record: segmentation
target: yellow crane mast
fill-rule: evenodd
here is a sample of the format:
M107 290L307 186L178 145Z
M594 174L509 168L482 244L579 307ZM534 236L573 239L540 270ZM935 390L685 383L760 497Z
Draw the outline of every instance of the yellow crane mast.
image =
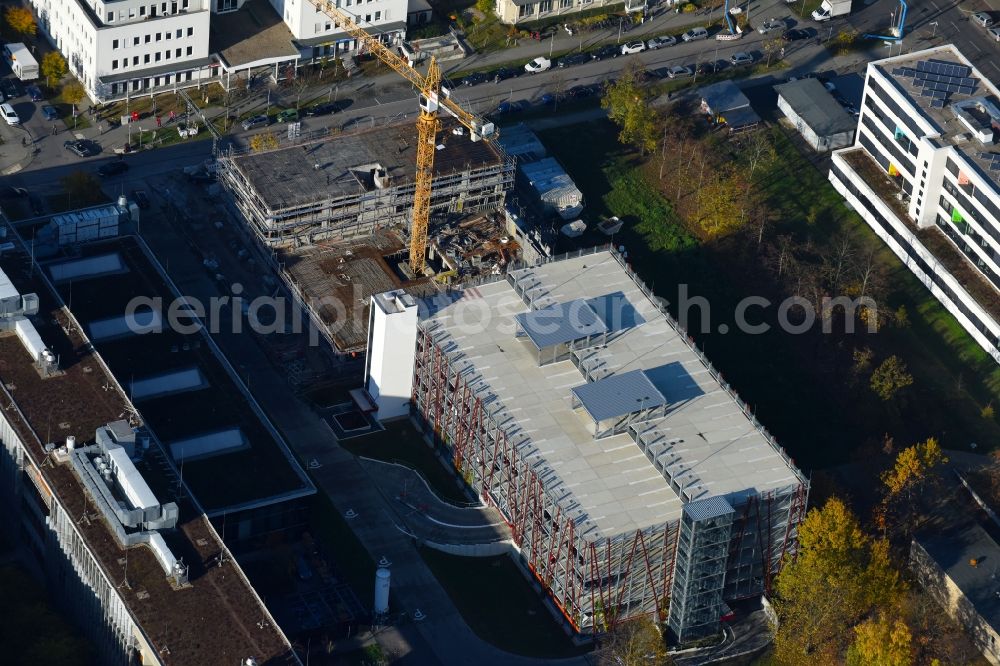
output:
M450 98L450 91L441 85L441 71L435 59L431 58L426 76L421 74L404 59L359 25L355 16L338 8L333 0L308 0L319 10L334 20L336 28L342 29L363 44L370 53L410 82L418 91L420 112L417 122L418 136L414 200L410 238L410 269L416 278L424 271L431 201L434 157L440 123L436 112L441 108L467 128L474 142L495 134L494 125L465 110Z

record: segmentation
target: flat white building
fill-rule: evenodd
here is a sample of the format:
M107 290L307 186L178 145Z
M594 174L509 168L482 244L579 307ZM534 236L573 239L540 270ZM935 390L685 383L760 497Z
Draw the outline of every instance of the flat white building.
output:
M209 54L210 0L171 0L166 2L145 0L32 0L40 29L65 56L70 70L83 84L89 96L97 102L123 98L128 94L134 95L194 85L218 74Z
M358 46L355 39L345 32L336 22L319 10L311 0L270 0L271 4L287 25L300 49L301 57L305 60L354 52ZM397 45L405 38L408 10L408 0L336 0L335 4L338 9L356 17L355 22L371 34L379 36L380 40L389 45Z
M516 24L557 17L566 16L584 11L595 10L604 7L617 7L621 4L620 0L495 0L494 10L501 22L508 24ZM647 5L646 0L625 0L624 9L627 13L645 11ZM671 0L668 4L674 4Z
M412 351L416 344L418 308L416 301L402 289L372 295L368 331L368 340L365 379L365 389L378 407L378 419L383 420L409 416L415 359Z
M1000 281L1000 146L996 145L1000 128L1000 91L951 44L869 63L857 137L853 146L833 152L830 179L837 190L994 359L1000 362L1000 325L995 305Z

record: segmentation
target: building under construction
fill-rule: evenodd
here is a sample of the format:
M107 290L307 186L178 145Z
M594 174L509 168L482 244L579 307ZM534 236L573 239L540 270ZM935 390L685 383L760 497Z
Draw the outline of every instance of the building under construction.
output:
M412 122L342 134L273 151L224 156L219 159L220 179L250 227L264 245L271 247L298 247L329 239L340 239L371 234L374 230L395 225L408 226L411 216L416 168L417 129ZM493 140L472 141L460 125L444 122L437 139L431 206L432 214L491 211L501 208L514 179L514 163Z
M453 292L422 307L401 291L373 298L367 389L383 418L411 411L436 441L450 450L453 464L484 501L496 507L509 525L520 557L575 630L587 634L603 632L622 619L643 615L666 622L677 640L688 641L717 630L730 602L767 591L786 554L793 552L807 497L807 481L756 418L617 253L604 249L514 270L493 281Z

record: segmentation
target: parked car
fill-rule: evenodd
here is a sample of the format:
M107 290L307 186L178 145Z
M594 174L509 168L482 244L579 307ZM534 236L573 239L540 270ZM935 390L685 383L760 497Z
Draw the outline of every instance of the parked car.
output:
M552 62L550 59L543 57L537 57L525 65L525 70L529 73L537 73L549 70L552 66Z
M682 34L681 38L685 42L689 42L703 39L707 39L708 35L707 29L703 27L696 27Z
M30 98L33 102L39 102L44 100L41 90L35 85L29 85L26 90Z
M9 125L20 125L20 119L18 115L10 104L4 103L0 105L0 114L7 123Z
M989 34L995 41L1000 42L1000 28L996 27L987 29Z
M990 13L986 12L978 12L971 15L971 20L985 28L989 28L993 26L995 22Z
M489 73L489 75L492 80L497 83L501 81L520 76L523 72L523 70L505 67L502 67Z
M503 101L499 103L495 112L496 114L501 115L518 112L530 108L530 103L526 100L520 100L516 101Z
M593 85L580 85L572 87L568 91L568 95L576 99L581 99L591 97L599 93L599 84L595 84Z
M281 123L290 123L298 121L299 117L298 109L287 109L280 112L276 117L276 122Z
M646 50L646 44L642 41L636 41L627 43L621 46L621 54L624 55L636 54Z
M787 42L799 41L809 38L809 33L804 30L792 28L786 31L781 35L781 39Z
M683 78L693 76L694 73L690 66L676 65L669 68L668 73L668 77L671 79Z
M102 177L108 177L124 173L128 170L129 166L124 160L120 159L105 164L98 168L97 174Z
M721 60L715 61L707 61L698 65L697 71L699 75L706 76L723 71L728 65L727 61Z
M665 35L652 38L647 43L647 47L651 50L655 50L662 47L667 47L676 44L677 38L671 35Z
M14 99L23 95L23 90L20 84L20 82L15 79L7 78L0 81L0 91L2 91L6 99Z
M242 126L245 131L248 131L260 127L268 126L271 122L271 119L266 115L257 115L243 121Z
M308 108L304 110L304 114L308 117L312 117L331 114L339 110L337 104L332 102L328 102L326 103L322 103Z
M145 210L150 208L151 204L148 196L144 190L134 190L132 193L132 198L140 209Z
M730 59L731 64L735 67L750 65L754 63L754 58L750 53L744 52L737 52L732 55Z
M477 72L468 75L461 80L461 84L465 86L474 86L486 82L488 79L488 74L481 72Z
M557 62L557 66L561 68L585 63L591 61L591 58L589 54L577 53L560 58Z
M89 140L81 139L82 140L64 141L64 148L69 151L82 158L93 156L100 153L100 146L94 142Z
M594 60L603 60L609 58L617 57L620 53L619 49L614 45L606 45L599 48L592 53L591 56Z
M766 34L778 30L784 29L786 25L784 20L776 18L772 18L765 21L759 26L758 31L761 34Z
M54 107L48 105L44 105L41 109L44 119L50 121L56 121L59 119L59 115L57 111Z

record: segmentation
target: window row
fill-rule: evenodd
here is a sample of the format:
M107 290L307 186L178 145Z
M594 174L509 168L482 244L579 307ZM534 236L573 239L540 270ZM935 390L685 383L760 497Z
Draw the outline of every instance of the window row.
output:
M180 0L180 2L174 1L168 3L162 1L159 5L155 4L133 7L116 11L106 11L106 23L114 23L118 21L134 20L137 18L154 18L158 16L165 16L176 14L180 11L186 11L189 7L190 0Z
M149 64L152 62L159 62L162 60L170 60L172 57L181 59L182 55L191 56L193 53L193 47L188 46L185 51L180 48L176 49L172 52L169 50L152 54L146 53L143 57L142 64ZM113 71L122 68L129 68L129 58L119 59L112 60L111 68ZM140 56L134 56L131 60L131 66L135 67L140 65Z
M181 39L185 36L191 37L194 33L194 27L187 27L185 32L185 28L178 28L173 31L159 32L146 34L142 36L134 36L131 38L121 38L112 40L112 49L127 48L130 44L137 47L141 44L148 44L154 41L159 42L163 40L171 40L172 38Z
M558 9L571 9L574 5L576 0L542 0L537 3L529 3L519 7L519 17L526 17L536 14L536 9L538 14L544 14L553 10L554 3L558 2ZM580 0L579 5L585 5L591 4L593 0Z

